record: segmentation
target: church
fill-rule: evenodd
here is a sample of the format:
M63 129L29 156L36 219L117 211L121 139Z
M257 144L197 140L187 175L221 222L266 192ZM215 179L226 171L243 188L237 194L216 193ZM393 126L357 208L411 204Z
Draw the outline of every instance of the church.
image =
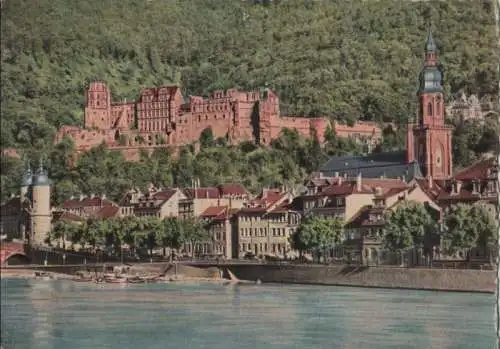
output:
M437 180L443 180L451 178L452 170L452 129L445 124L445 110L443 80L443 74L437 60L436 46L431 31L429 31L425 48L425 54L424 65L419 77L419 86L417 94L419 103L415 121L411 117L408 124L407 143L407 149L402 151L375 153L364 156L351 156L333 157L319 168L319 172L326 176L332 176L339 175L353 177L360 174L367 178L400 178L409 181L413 179L431 177Z
M399 151L374 153L363 156L350 156L332 157L317 170L321 177L343 177L384 178L401 179L409 183L418 184L441 207L445 209L453 204L482 202L490 205L492 212L496 203L498 187L497 177L498 165L498 159L494 157L482 159L459 171L453 173L452 144L452 128L445 124L445 102L443 84L443 71L438 63L437 48L430 29L425 46L424 64L419 76L419 82L417 96L419 102L416 117L409 119L407 130L407 149Z

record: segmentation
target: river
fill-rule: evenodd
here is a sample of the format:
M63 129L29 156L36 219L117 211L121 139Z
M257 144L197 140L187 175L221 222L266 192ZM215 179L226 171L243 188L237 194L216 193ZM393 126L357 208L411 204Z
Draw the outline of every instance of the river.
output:
M279 285L242 285L238 286L169 284L125 285L101 285L56 281L1 279L1 341L4 349L22 348L27 349L121 349L126 348L137 349L176 348L188 349L299 348L386 349L391 348L488 349L495 348L494 295L483 294L371 289L323 286Z

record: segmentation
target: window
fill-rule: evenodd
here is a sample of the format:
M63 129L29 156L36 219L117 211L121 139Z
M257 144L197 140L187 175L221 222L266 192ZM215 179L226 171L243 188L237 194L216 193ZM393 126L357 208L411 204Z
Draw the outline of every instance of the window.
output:
M428 116L433 116L433 108L432 103L429 102L427 108L427 112Z

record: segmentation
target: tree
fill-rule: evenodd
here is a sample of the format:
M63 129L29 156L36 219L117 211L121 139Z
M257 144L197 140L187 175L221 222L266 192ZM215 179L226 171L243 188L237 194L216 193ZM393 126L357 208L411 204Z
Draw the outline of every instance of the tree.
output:
M301 257L304 251L310 250L314 251L319 263L322 254L326 258L326 250L333 247L342 241L343 228L343 224L341 220L328 218L324 218L317 216L309 216L303 220L295 232L291 235L289 240L293 249L298 250Z
M191 247L192 254L192 258L194 259L199 250L199 244L210 239L209 232L205 229L203 222L195 218L189 218L181 221L181 234L185 243L189 243Z
M201 132L199 140L201 149L202 148L209 148L214 146L215 144L214 136L211 128L209 127L207 128L206 128Z
M384 244L386 248L392 252L396 252L400 253L411 247L422 246L423 248L427 241L432 240L432 237L436 230L436 222L429 213L424 205L411 201L405 201L392 210L388 210L385 216L384 235Z
M146 216L137 218L137 223L135 231L135 235L137 243L141 248L146 248L151 259L153 253L153 249L157 246L157 242L156 237L157 237L157 233L161 228L161 221L157 217L151 216Z
M494 221L491 215L483 205L479 204L471 205L462 204L452 205L444 220L444 228L442 236L443 244L447 253L451 254L455 254L459 251L466 250L479 245L480 247L485 248L494 239L495 227Z
M49 234L48 242L50 243L53 241L62 241L62 248L66 250L66 241L70 241L72 244L75 243L75 238L77 238L77 232L79 228L77 223L70 222L63 220L59 220L54 224L50 233Z

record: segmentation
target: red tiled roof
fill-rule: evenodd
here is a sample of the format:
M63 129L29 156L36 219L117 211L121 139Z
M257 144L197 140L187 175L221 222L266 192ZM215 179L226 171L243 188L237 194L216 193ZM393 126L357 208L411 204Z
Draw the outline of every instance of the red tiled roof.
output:
M226 206L210 206L202 213L201 214L202 217L209 217L216 216L227 210L228 207Z
M482 180L487 179L488 175L488 171L495 166L495 158L488 158L490 159L485 159L478 161L474 163L468 167L456 173L454 176L455 179L463 181L470 180L478 179Z
M86 197L81 200L79 198L66 200L63 204L63 208L67 209L71 209L89 207L112 206L116 206L116 204L105 198L97 197L99 196L96 196L92 197Z
M214 199L220 198L220 193L218 188L212 187L206 187L204 188L185 188L184 190L184 194L189 198L194 198L203 199L203 198Z
M102 219L106 219L114 217L118 214L119 210L119 207L117 206L104 206L97 214L97 216Z
M383 217L382 220L370 221L370 212L379 213L383 212L383 209L378 208L374 208L370 205L367 205L360 208L357 212L346 224L346 226L352 226L356 227L367 226L377 226L385 224L384 223Z
M57 212L53 212L52 217L53 215L53 221L65 220L66 221L82 221L85 219L81 217L66 211L55 211Z
M240 209L240 212L245 213L265 213L267 210L267 208L262 206L258 206L256 207L244 207Z
M408 184L402 180L394 179L383 179L361 178L361 187L358 191L356 180L352 178L348 178L341 182L340 184L336 183L324 188L317 196L337 196L348 195L357 193L362 194L369 194L373 193L375 188L379 187L382 191L383 194L390 193L391 196L394 193L400 192L408 188Z
M242 185L238 184L223 184L218 186L218 188L222 196L229 195L238 195L242 196L248 194L246 190Z
M158 200L167 201L173 196L174 196L177 191L178 190L172 189L167 189L155 193L152 195L153 199Z
M228 206L209 206L201 215L201 217L205 218L209 218L215 220L224 220L228 218L229 214Z

